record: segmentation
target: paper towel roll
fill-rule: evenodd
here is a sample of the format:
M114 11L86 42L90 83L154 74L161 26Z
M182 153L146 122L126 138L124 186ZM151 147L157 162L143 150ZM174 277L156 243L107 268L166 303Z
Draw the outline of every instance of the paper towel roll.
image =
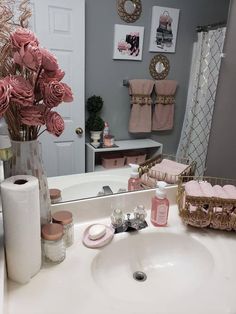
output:
M41 264L41 243L40 220L40 213L39 192L38 179L35 177L27 175L18 175L16 176L12 176L1 183L1 190L3 213L4 232L7 264L8 277L17 282L23 284L28 282L32 276L36 274L40 270Z

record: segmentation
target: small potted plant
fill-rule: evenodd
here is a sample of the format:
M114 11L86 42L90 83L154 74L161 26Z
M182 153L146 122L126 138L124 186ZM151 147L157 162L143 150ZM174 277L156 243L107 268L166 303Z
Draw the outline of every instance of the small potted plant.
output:
M104 121L99 115L100 112L103 106L103 99L99 96L93 95L87 99L87 109L90 115L86 122L86 128L89 132L90 130L90 135L92 140L92 144L97 147L100 143L99 142L101 135L102 132L104 128Z

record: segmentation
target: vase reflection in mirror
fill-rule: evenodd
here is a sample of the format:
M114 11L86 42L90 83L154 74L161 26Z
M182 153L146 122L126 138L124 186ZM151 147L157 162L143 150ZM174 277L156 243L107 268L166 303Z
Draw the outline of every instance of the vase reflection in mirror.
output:
M39 184L40 208L40 215L41 225L46 223L50 221L50 198L48 186L47 177L43 167L42 155L40 142L38 140L26 141L15 141L11 141L12 146L12 150L13 156L9 161L8 169L5 175L7 177L24 174L27 175L31 175L38 178Z
M90 131L91 140L91 144L96 148L99 147L101 138L102 131Z

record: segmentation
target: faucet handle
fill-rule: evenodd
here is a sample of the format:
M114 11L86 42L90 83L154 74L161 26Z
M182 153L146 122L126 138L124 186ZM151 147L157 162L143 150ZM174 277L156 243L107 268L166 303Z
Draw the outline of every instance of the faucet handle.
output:
M141 221L145 221L145 219L147 215L145 208L143 205L138 205L134 210L134 218Z
M113 226L113 227L117 228L122 226L124 223L124 215L122 211L123 210L116 208L118 209L114 209L112 214L111 217L111 222Z

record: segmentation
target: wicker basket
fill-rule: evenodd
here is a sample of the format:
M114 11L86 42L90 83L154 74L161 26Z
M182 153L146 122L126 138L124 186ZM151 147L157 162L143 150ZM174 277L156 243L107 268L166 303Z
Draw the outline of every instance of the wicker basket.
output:
M156 156L155 158L149 159L144 162L140 164L140 166L139 170L140 176L145 173L147 173L151 178L155 178L155 177L162 181L166 181L167 177L169 178L171 182L176 184L179 180L179 176L193 176L195 172L196 166L196 162L192 162L188 159L184 158L177 158L176 156L172 155L161 154L161 155ZM168 159L180 163L188 165L188 167L182 172L178 175L172 175L162 172L158 172L154 170L150 169L154 166L162 161L164 159Z
M236 231L236 199L225 199L214 197L199 197L186 195L185 191L184 182L192 180L201 181L203 180L208 182L212 185L218 185L223 186L227 184L236 186L236 180L232 179L227 179L211 177L198 177L189 176L185 177L179 177L178 187L177 200L179 211L180 216L183 222L194 227L204 228L207 227L220 230Z

